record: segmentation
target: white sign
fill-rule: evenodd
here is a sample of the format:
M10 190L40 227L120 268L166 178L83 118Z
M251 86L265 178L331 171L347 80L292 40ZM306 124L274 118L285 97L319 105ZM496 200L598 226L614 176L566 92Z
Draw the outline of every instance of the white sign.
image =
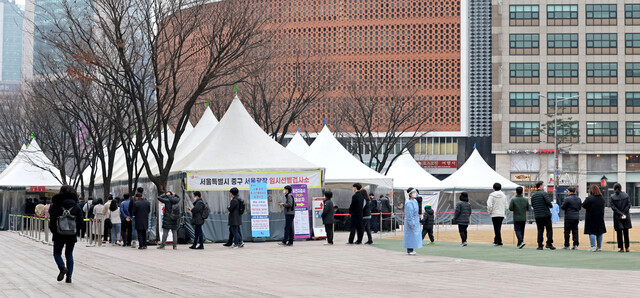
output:
M297 235L309 235L309 211L306 209L302 210L296 210L295 212L294 225L294 234ZM305 238L309 238L308 236ZM300 238L304 238L306 237L302 237Z
M269 215L267 185L264 183L251 184L250 195L251 221L252 237L269 237L270 235Z
M158 202L158 227L159 235L160 239L161 239L163 231L162 227L162 223L165 211L165 204L161 202ZM173 243L172 233L168 233L167 241L165 242L169 243Z
M317 238L326 238L327 236L324 224L322 218L322 213L324 208L324 204L325 198L312 198L313 226L314 236L317 240Z
M284 186L294 184L305 184L309 188L320 188L322 184L322 171L303 171L281 172L249 172L227 173L187 173L187 190L192 191L200 190L201 191L228 190L233 187L243 190L249 190L251 185L257 183L267 183L269 189L282 189Z

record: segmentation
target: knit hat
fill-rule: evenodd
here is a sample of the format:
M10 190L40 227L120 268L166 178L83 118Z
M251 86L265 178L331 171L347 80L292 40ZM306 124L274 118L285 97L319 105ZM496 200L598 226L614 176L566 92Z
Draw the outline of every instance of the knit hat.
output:
M430 210L431 209L431 205L427 204L424 206L425 211L426 210Z

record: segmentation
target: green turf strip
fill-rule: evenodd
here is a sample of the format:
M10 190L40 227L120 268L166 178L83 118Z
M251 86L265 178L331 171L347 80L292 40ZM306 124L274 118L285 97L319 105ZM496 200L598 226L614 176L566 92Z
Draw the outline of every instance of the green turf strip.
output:
M539 252L534 245L519 249L513 246L494 247L489 244L481 244L469 243L467 247L460 247L459 243L447 242L438 242L434 245L426 245L422 248L415 250L419 255L426 255L478 260L513 263L527 265L569 268L620 270L640 270L640 253L636 252L624 253L609 251L592 252L588 251L588 246L583 245L581 249L576 251L557 249L553 251L546 249ZM402 247L402 240L394 239L380 239L375 241L373 246L384 249L407 253Z

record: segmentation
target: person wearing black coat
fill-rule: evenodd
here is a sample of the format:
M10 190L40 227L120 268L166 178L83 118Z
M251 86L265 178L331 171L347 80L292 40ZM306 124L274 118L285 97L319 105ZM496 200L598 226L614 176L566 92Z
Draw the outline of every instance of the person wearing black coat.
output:
M624 192L622 192L620 183L616 183L614 186L614 193L611 197L611 208L614 213L614 229L616 230L619 253L624 251L629 252L630 241L629 236L629 229L632 228L631 220L629 211L631 206L629 196Z
M66 274L66 283L71 283L74 265L73 254L74 247L77 240L77 235L61 235L58 231L58 221L67 209L70 215L75 216L76 231L82 226L84 219L82 211L78 206L78 197L73 187L64 184L61 188L59 193L52 198L52 203L49 210L50 218L49 227L52 234L52 240L54 244L53 251L54 259L59 269L57 280L61 281ZM62 251L65 247L66 267L62 257Z
M347 244L353 244L354 238L357 232L357 240L355 244L362 244L363 234L363 216L364 202L365 200L360 191L362 189L362 185L359 183L355 183L353 186L354 194L352 198L351 204L349 208L349 212L351 219L351 229L348 242Z
M193 194L195 198L194 207L190 209L192 216L191 222L194 227L195 232L193 244L189 249L204 249L204 238L203 234L202 227L205 221L204 214L206 205L205 204L201 197L201 193L199 191L195 191ZM197 243L200 245L196 247Z
M422 236L423 241L425 237L428 234L430 241L429 245L430 244L434 244L433 225L434 227L434 210L430 207L432 206L428 204L424 207L425 211L423 217L421 221L423 225Z
M234 236L232 248L237 248L241 247L241 243L243 242L242 237L240 233L240 227L242 223L242 219L240 211L241 203L238 189L234 187L235 188L230 189L230 195L231 199L230 204L227 208L229 212L228 219L228 223Z
M590 196L587 197L581 206L586 210L584 233L589 235L591 247L590 251L600 251L602 243L603 234L606 233L606 228L604 220L605 201L598 186L592 185L589 189Z
M172 216L173 206L179 204L180 198L176 194L171 192L166 193L158 197L158 201L159 201L165 204L164 209L164 214L162 220L162 228L163 232L161 244L156 248L160 249L164 249L165 247L169 232L170 230L173 235L173 249L176 250L177 248L177 242L178 238L177 233L180 218L174 219Z
M147 231L149 224L149 214L151 210L151 204L147 199L143 197L141 193L136 193L136 200L133 206L132 210L132 214L135 220L135 227L137 231L139 244L138 245L138 249L147 249Z
M537 250L543 250L545 247L552 250L556 249L553 245L553 237L552 216L550 209L553 205L547 193L543 190L544 184L542 181L536 183L537 191L531 196L531 205L534 210L534 214L538 233L537 238L538 246ZM543 235L546 228L547 237L546 246L543 247Z
M472 213L472 209L469 201L467 193L463 192L459 196L460 201L456 204L453 222L458 224L459 233L461 238L461 242L460 246L467 246L467 229L470 222L470 217Z
M562 205L560 208L565 211L564 224L564 245L563 249L569 249L569 240L571 233L573 236L573 246L571 249L575 250L578 249L579 243L578 226L580 218L580 213L582 202L579 197L575 193L575 188L568 188L568 196L564 200Z
M325 191L325 199L324 204L323 211L321 215L326 232L327 236L327 245L333 245L334 227L333 228L334 220L334 205L332 199L333 193L330 191Z
M365 206L364 204L363 213L363 229L366 234L368 238L368 241L364 244L369 245L373 244L372 238L371 221L372 218L371 213L371 199L368 195L366 190L365 189L361 189L360 191L364 200Z

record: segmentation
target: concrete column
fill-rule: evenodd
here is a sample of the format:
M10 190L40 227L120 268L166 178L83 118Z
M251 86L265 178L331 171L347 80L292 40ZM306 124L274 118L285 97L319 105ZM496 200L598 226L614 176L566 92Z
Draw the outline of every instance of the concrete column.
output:
M579 191L578 193L580 198L584 200L587 196L587 155L585 154L581 154L579 155L578 164L578 183Z
M510 155L506 154L496 154L496 172L504 177L508 179L511 179L510 166Z
M626 180L627 182L626 175L626 155L624 154L619 154L617 157L618 168L617 173L617 182L621 184L622 186L623 191L626 190Z
M545 192L547 189L548 184L549 186L549 180L550 178L548 166L548 160L551 156L552 159L552 155L545 154L541 154L539 155L540 159L540 166L539 179L537 180L544 182L545 188Z

